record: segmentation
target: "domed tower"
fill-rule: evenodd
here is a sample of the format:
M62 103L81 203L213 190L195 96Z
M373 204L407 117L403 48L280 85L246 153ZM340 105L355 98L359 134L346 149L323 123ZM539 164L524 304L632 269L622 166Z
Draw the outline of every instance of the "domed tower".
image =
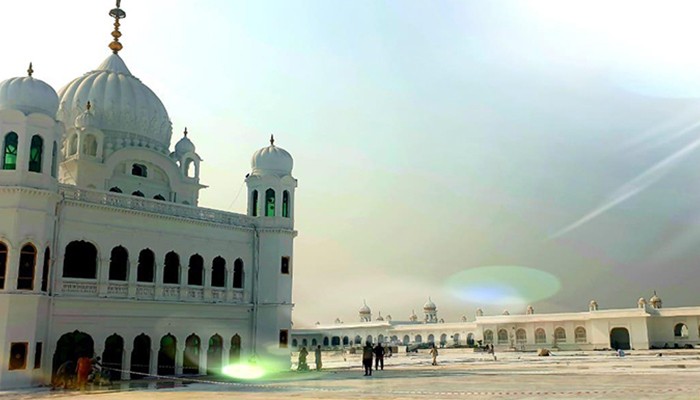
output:
M418 321L418 317L413 309L412 312L410 316L409 317L409 321L412 322L416 322Z
M291 294L294 268L293 249L293 241L296 234L293 223L294 211L294 191L297 185L296 179L292 177L293 160L288 152L274 144L274 138L270 138L270 145L255 152L252 158L251 165L252 170L245 179L248 189L248 213L252 220L256 231L259 253L257 280L259 289L255 291L255 300L258 305L256 313L256 324L265 326L256 332L274 332L276 327L280 332L280 336L289 332L291 319L292 301ZM256 338L257 343L256 352L269 358L278 360L280 365L288 370L290 355L288 349L279 349L269 345L280 341L277 337Z
M27 76L9 79L0 83L0 137L2 145L0 160L0 221L0 310L0 336L6 345L0 348L0 360L17 360L22 353L25 360L31 360L34 353L41 350L38 343L47 343L49 299L47 295L51 291L49 267L55 228L55 214L59 197L57 190L57 168L59 160L58 146L63 132L62 124L55 119L58 102L57 94L51 86L33 77L33 69L30 63ZM6 388L28 386L36 382L37 376L32 368L14 369L11 361L9 367L0 368L0 387Z
M187 128L185 128L182 138L176 143L174 152L171 153L171 157L177 162L181 172L186 178L195 180L197 183L199 180L200 169L201 157L195 152L195 146L188 136Z
M372 319L371 314L371 310L366 303L367 302L363 302L363 306L360 308L358 312L360 321L363 322L371 322Z
M436 323L438 322L436 305L434 304L430 298L429 298L427 302L425 303L423 307L424 315L424 321L427 323Z
M649 303L653 309L658 309L662 308L662 301L661 299L657 294L655 290L652 297L649 299Z

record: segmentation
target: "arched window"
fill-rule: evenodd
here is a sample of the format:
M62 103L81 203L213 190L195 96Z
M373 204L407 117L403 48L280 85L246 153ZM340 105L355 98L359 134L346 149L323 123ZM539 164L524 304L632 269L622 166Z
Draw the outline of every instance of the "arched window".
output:
M328 337L324 337L322 343L324 347L330 346L329 345L329 339Z
M94 156L93 157L97 155L97 141L94 135L86 135L83 140L83 153L90 156Z
M410 339L409 335L405 335L403 338L403 345L407 345L410 344Z
M47 292L49 279L50 257L50 249L48 246L45 250L43 262L43 266L41 286L41 292Z
M535 343L538 344L544 344L547 342L545 330L542 328L537 328L535 331Z
M193 334L186 338L185 347L183 358L183 374L199 374L199 362L201 347L201 343L200 339L197 335Z
M427 339L428 343L433 344L435 343L434 335L433 334L429 334Z
M161 195L159 194L155 196L154 195L153 199L163 201L166 199Z
M558 342L565 342L566 340L566 333L564 329L565 328L559 327L555 329L554 334L555 338L557 341Z
M132 172L131 172L133 176L147 177L147 168L145 165L141 164L133 164L132 167Z
M334 346L340 346L341 340L342 339L338 336L333 336L331 340L331 345Z
M684 339L689 337L688 336L689 332L687 326L683 323L679 323L675 325L674 330L674 337L676 338L680 338Z
M229 355L229 363L233 363L237 362L240 358L241 348L241 337L237 334L235 334L231 339L231 343Z
M165 257L163 280L163 284L179 284L179 269L180 265L178 253L172 252L167 253Z
M498 336L498 343L501 344L507 344L508 342L508 334L506 330L504 329L500 329L497 334Z
M109 189L110 192L119 193L123 193L123 191L118 187L113 187Z
M225 287L226 275L226 262L224 258L219 256L214 259L212 265L212 270L211 287Z
M575 329L574 333L575 337L575 342L578 343L586 343L587 339L586 330L584 327L580 326Z
M154 278L155 262L155 256L153 252L149 249L143 249L139 254L137 270L137 282L141 282L152 283L156 280Z
M175 372L177 345L177 339L172 334L168 333L167 335L162 337L160 341L160 348L158 353L157 374L162 375L173 375Z
M52 149L51 170L51 176L55 178L57 177L57 172L58 162L57 155L58 157L57 150L57 144L55 140L53 143Z
M349 338L348 336L344 336L342 339L342 344L345 346L349 345Z
M296 348L297 346L298 348L298 343L297 339L293 339L292 342L292 347Z
M118 246L112 249L111 254L109 268L109 280L116 281L126 281L128 277L128 252L123 246Z
M145 197L145 196L141 191L137 190L138 191L132 192L133 197L134 196L141 197Z
M289 193L287 190L283 191L282 212L282 217L284 217L288 218L289 216Z
M63 267L63 278L70 278L96 279L97 273L97 263L98 257L97 250L93 244L85 241L73 241L66 246Z
M271 217L275 216L275 191L271 188L266 190L265 195L265 216L267 217Z
M484 343L493 343L493 331L491 330L488 330L484 331Z
M203 259L200 255L196 254L191 256L189 260L188 275L188 285L197 286L202 286L203 282Z
M239 289L243 289L244 277L243 262L240 258L235 260L234 267L233 288Z
M34 135L31 139L30 155L29 160L29 172L35 172L40 173L42 166L43 144L43 139L38 135Z
M258 191L254 190L251 195L251 202L252 206L251 207L251 215L255 217L258 216Z
M20 255L17 285L17 290L33 290L34 286L35 269L36 259L36 249L30 243L22 247Z
M516 341L518 344L522 344L526 343L527 339L526 331L524 329L520 328L521 329L516 330L515 337L516 335Z
M414 339L414 343L422 343L422 336L420 335L416 335Z
M4 141L3 164L3 170L15 170L17 161L18 135L14 132L10 132L5 135Z
M0 289L5 289L6 269L8 251L7 247L4 243L0 242Z
M195 165L193 161L193 160L188 158L185 162L185 169L186 177L192 178L195 177L195 170L196 172Z

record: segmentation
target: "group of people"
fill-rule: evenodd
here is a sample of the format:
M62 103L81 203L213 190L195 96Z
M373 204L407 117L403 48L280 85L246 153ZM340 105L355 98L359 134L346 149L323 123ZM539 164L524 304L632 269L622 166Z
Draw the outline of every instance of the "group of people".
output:
M101 367L100 357L91 358L86 356L78 357L77 362L72 360L68 360L61 364L55 373L52 383L52 389L60 388L67 389L76 387L83 391L89 381L100 381L104 380Z
M383 370L384 368L384 358L386 351L384 347L380 344L378 344L373 348L370 342L367 341L362 353L362 361L364 369L364 376L372 376L372 362L374 358L374 365L375 371L380 369Z
M300 371L308 371L309 367L307 362L307 358L309 353L303 346L299 353L298 365L297 370ZM322 369L322 358L321 356L322 352L320 344L315 350L315 358L316 370L318 371Z

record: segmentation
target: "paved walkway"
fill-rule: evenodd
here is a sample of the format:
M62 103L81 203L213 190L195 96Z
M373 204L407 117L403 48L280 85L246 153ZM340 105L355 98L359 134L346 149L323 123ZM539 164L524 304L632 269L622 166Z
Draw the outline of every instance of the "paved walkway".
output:
M652 352L640 352L621 359L607 354L564 354L553 357L537 357L531 354L503 353L496 362L482 356L456 351L442 351L438 367L429 366L429 355L402 356L387 360L386 369L374 373L373 377L364 377L360 368L331 370L322 372L291 373L258 382L235 382L185 383L171 380L161 381L151 383L139 381L140 388L126 384L111 390L99 390L84 392L51 392L45 389L0 393L2 400L47 399L65 399L72 398L110 400L143 399L171 400L188 399L278 399L283 398L308 399L487 399L700 399L700 352L670 352L659 358Z

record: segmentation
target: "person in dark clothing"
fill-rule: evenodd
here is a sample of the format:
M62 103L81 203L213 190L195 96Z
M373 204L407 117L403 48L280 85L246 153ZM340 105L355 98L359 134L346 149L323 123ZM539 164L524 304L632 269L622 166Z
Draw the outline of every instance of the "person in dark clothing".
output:
M372 367L373 349L370 342L367 342L363 349L362 360L365 373L364 376L372 376Z
M68 389L74 380L75 364L72 360L68 360L59 366L55 374L54 379L52 383L52 390L53 390L59 387L63 387L63 389Z
M375 370L379 370L379 369L381 365L381 370L383 370L384 358L384 352L385 354L384 348L381 344L377 344L373 351L374 352L375 360Z

